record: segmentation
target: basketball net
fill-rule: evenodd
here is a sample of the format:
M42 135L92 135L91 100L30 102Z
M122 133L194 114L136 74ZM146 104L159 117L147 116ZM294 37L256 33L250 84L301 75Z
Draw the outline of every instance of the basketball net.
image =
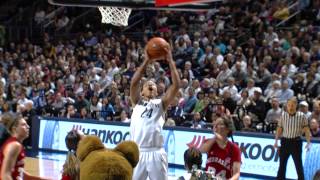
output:
M128 20L131 13L132 9L128 8L112 7L106 6L100 6L98 8L102 16L102 18L101 22L104 23L111 24L117 26L128 26Z

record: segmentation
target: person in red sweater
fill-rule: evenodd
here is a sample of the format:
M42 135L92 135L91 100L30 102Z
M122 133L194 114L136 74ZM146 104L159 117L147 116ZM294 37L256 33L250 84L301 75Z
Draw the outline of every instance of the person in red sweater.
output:
M201 153L207 153L206 171L212 173L213 175L224 179L237 180L240 178L241 155L240 148L234 143L227 139L232 135L233 127L233 121L225 116L218 118L214 123L214 131L215 137L208 139L200 148Z
M78 143L81 139L83 135L78 131L76 130L71 130L67 135L65 139L67 150L68 148L68 152L66 160L64 165L63 166L62 176L62 180L79 180L79 176L80 162L78 158L76 156L76 152L78 144Z
M1 122L5 127L6 131L11 135L7 138L6 138L0 149L0 169L1 167L0 176L0 180L14 180L19 179L38 180L42 180L44 179L36 176L33 176L26 172L24 169L25 150L22 143L29 135L29 126L24 118L19 114L10 113L6 113L1 116Z

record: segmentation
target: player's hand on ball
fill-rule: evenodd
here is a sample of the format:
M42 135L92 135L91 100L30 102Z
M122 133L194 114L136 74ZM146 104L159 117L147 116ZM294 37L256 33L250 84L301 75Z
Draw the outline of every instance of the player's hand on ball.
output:
M149 56L145 48L144 53L144 61L148 64L152 63L152 61Z
M165 55L166 61L171 62L173 61L172 54L172 52L170 48L164 48L164 49L166 52L166 57Z

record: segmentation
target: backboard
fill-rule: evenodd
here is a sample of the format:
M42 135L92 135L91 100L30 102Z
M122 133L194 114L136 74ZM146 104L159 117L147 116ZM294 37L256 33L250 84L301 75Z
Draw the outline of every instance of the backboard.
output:
M106 6L121 7L141 10L147 9L150 10L164 10L187 11L206 11L214 8L218 4L222 2L222 0L155 0L101 0L48 0L50 4L58 5L63 6L70 6L93 7Z

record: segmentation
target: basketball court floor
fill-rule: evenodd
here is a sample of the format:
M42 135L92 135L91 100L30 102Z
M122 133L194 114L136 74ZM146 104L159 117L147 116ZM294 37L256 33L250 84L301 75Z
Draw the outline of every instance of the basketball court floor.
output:
M41 176L42 177L46 177L55 180L60 180L61 178L61 171L67 154L59 153L37 152L28 151L27 154L28 157L26 158L25 167L26 171L33 175ZM182 169L176 168L169 168L169 180L176 180L181 176L186 173L186 171ZM244 180L257 180L254 178L246 177L242 177L239 179Z

